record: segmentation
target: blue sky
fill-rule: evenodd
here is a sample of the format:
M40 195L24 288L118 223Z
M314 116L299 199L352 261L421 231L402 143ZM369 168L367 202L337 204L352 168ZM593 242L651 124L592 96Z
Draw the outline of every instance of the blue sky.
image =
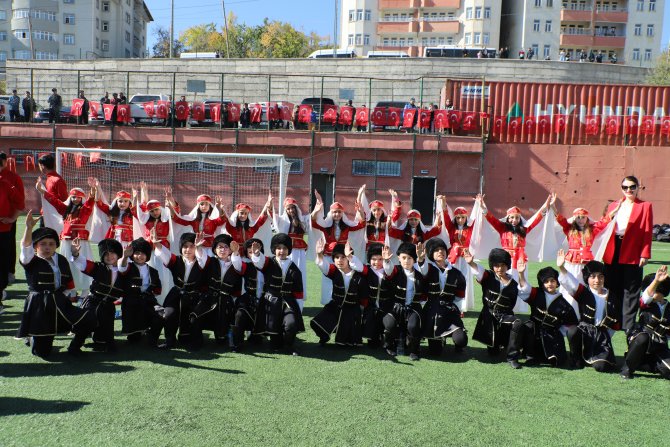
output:
M239 22L254 25L260 24L266 16L271 20L278 20L291 23L296 28L306 33L314 31L321 35L333 36L334 0L226 0L226 11L236 13ZM214 22L218 24L223 24L223 14L220 0L175 0L175 37L186 28L200 24ZM149 26L148 38L149 48L154 44L153 33L154 29L159 25L169 29L170 21L170 0L144 0L156 21ZM663 48L667 47L670 36L670 5L666 5L664 21L666 25L661 40Z

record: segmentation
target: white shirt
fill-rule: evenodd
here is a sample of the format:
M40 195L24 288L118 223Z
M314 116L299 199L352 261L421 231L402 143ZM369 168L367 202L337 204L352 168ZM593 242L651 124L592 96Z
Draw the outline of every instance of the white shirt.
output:
M52 257L48 259L40 257L46 261L54 272L54 283L55 291L61 287L61 273L57 261ZM29 263L36 255L33 245L26 247L22 247L21 252L19 258L21 264L25 265Z
M653 297L647 294L646 290L645 290L642 295L642 300L645 305L650 305L653 301L654 303ZM662 302L656 302L659 308L661 315L663 314L667 303L666 301Z
M632 210L634 204L624 201L619 209L616 214L615 219L616 223L615 230L616 235L624 235L627 226L629 221Z
M431 264L439 271L439 276L440 290L443 290L445 286L448 273L454 267L449 261L445 261L446 265L444 269L438 266L435 262L426 261L420 265L419 271L425 276L429 273L429 264Z
M594 297L596 306L595 317L594 323L596 326L601 324L605 316L607 306L608 290L603 288L601 293L598 293L595 289L589 288ZM579 287L580 283L570 272L566 271L566 273L560 273L559 278L559 282L566 290L570 295L574 295Z
M183 261L185 265L184 280L185 283L188 279L191 271L196 261L202 269L206 264L207 260L207 256L203 254L204 252L198 248L196 251L196 257L193 261L189 261L182 256ZM162 261L165 266L168 266L171 258L171 253L167 250L162 246L157 246L154 250L154 254Z
M518 273L515 269L511 269L507 271L507 275L511 278L508 282L503 282L498 276L494 275L495 279L499 282L501 289L508 285L511 280L512 279L516 280L518 284ZM486 269L482 266L476 263L476 267L470 267L472 274L475 275L477 281L481 283L485 270Z
M264 267L266 260L265 255L261 252L259 252L259 255L252 254L251 259L255 267L260 270ZM292 261L288 258L282 260L275 257L282 271L282 275L283 279L285 279L288 269Z

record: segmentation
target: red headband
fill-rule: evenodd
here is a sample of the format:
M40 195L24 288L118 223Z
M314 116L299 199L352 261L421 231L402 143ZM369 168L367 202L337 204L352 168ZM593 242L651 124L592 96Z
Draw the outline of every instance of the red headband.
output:
M161 206L160 202L157 200L149 200L151 201L147 202L146 207L147 211L150 211L157 208L160 208Z
M421 219L421 215L419 211L415 209L411 209L407 214L407 217L408 219L413 218Z
M457 207L453 212L454 216L461 215L467 215L468 213L467 209L463 207Z
M238 211L241 211L239 210L245 209L249 212L251 212L251 208L248 204L244 203L238 203L235 208L237 212Z
M333 202L333 203L330 207L330 211L334 211L338 210L340 211L344 211L344 208L341 203L337 202Z
M69 193L70 196L73 196L83 198L81 199L85 198L86 194L83 189L79 188L72 188Z
M202 202L207 202L212 203L212 200L210 196L205 194L202 194L197 197L196 201L198 204Z
M521 211L519 207L514 206L514 207L509 208L506 212L506 214L507 216L516 214L521 215Z
M384 208L384 206L382 202L378 200L375 200L369 204L370 209L377 208Z
M116 198L119 199L126 199L130 200L131 198L131 194L128 192L123 190L116 193Z
M284 201L284 207L288 206L289 205L296 205L297 207L297 202L294 198L290 197L287 197Z
M583 208L575 208L573 212L573 216L581 215L588 216L589 214L587 210Z

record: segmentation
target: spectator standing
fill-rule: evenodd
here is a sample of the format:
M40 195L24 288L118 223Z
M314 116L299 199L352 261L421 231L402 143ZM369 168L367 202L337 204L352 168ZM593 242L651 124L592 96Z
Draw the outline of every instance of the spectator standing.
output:
M55 165L55 158L53 154L44 154L38 160L38 166L41 173L46 176L45 187L46 191L56 197L59 201L64 202L69 198L69 192L65 180L56 172Z
M521 48L518 54L518 58L521 60L525 59L525 50L522 48Z
M356 113L356 109L357 108L353 107L353 103L351 99L349 100L348 100L346 105L350 107L352 107L351 118L352 116L351 124L349 125L344 125L346 126L345 130L350 131L352 131L354 126L355 119Z
M590 50L588 56L588 61L592 63L595 61L595 55L593 51L594 50Z
M417 107L415 104L415 98L411 98L409 102L410 103L406 103L403 109L403 114L401 124L402 127L404 120L404 114L406 110L411 109L417 109ZM417 122L418 114L417 112L414 117L414 119L411 128L407 129L408 132L414 131L413 130ZM463 50L466 51L468 50Z
M127 104L127 99L123 92L120 92L118 96L118 104Z
M242 128L249 128L250 123L251 113L247 103L244 103L242 109L240 113L240 123Z
M110 124L114 125L116 124L117 114L117 109L116 107L119 103L118 93L112 93L112 98L109 103L115 106L113 109L111 116L111 122Z
M88 99L85 97L84 90L80 90L79 95L79 99L82 99L83 101L81 109L81 114L77 118L77 124L81 124L88 125L89 107L90 107Z
M17 90L13 88L12 93L8 101L9 109L9 114L10 122L16 122L20 121L20 110L21 98L17 94Z
M25 203L25 199L24 186L21 177L16 173L9 170L6 153L0 153L0 180L6 181L16 190L16 204L18 207L16 210L16 215L23 210ZM4 258L0 262L4 262L6 257L8 269L8 284L14 283L14 279L16 260L16 221L11 221L10 235L6 245L3 240L2 246L7 248L7 252L0 257ZM0 215L0 226L4 223L9 223L6 217ZM0 284L3 282L0 278Z
M610 63L615 64L617 63L617 56L615 52L612 52L609 56Z
M36 104L34 100L31 95L30 91L26 91L25 96L22 101L22 107L24 112L24 116L25 122L32 122L33 118L36 108Z
M559 61L566 61L566 53L564 49L561 49L559 55Z
M603 55L602 50L599 50L595 58L596 63L602 63L603 59Z
M533 47L529 47L527 51L526 52L526 59L528 60L532 60L532 59L535 54L533 49L531 48Z
M100 104L110 104L111 102L110 98L109 97L109 92L105 92L104 96L100 99Z
M60 119L60 111L62 107L62 98L57 92L57 88L52 88L52 95L48 98L49 114L49 123L59 123Z

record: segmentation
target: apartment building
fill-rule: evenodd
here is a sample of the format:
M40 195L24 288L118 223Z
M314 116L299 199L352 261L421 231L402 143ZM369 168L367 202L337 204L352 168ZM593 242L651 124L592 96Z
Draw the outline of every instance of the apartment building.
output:
M7 59L39 59L44 60L67 59L125 58L142 58L147 56L146 44L147 40L147 24L154 19L143 0L0 0L0 68Z
M525 49L532 48L539 59L549 58L553 60L559 59L562 50L573 60L577 60L582 49L588 54L602 52L604 56L603 62L607 62L612 55L616 55L618 62L646 67L651 66L660 53L664 10L664 0L503 0L502 22L500 39L503 46L508 46L512 54L516 55L521 48Z
M358 56L365 56L370 50L389 50L402 51L413 57L422 56L424 47L443 45L452 45L471 48L499 48L499 41L501 17L501 0L342 0L342 11L340 48L354 50Z

